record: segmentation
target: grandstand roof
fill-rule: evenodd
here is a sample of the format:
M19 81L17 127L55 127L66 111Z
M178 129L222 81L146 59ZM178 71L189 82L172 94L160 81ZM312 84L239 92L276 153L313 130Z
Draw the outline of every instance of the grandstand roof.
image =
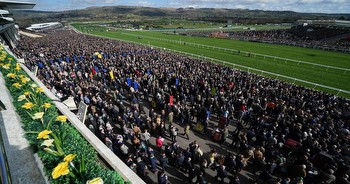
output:
M16 28L14 19L7 16L12 15L5 9L32 9L35 5L36 4L30 2L12 1L2 1L4 0L0 1L0 42L4 43L12 48L14 48L16 43L19 39L18 33Z
M35 5L35 3L29 2L13 1L0 1L0 9L32 9Z

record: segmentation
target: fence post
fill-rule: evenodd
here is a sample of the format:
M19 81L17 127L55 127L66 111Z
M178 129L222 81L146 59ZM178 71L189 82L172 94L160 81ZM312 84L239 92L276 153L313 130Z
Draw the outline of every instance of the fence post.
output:
M336 95L338 96L338 94L343 90L339 90Z

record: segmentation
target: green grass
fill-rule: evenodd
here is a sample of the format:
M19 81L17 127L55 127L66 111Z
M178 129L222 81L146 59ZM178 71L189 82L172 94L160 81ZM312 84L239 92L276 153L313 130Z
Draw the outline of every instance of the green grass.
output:
M173 40L179 40L201 44L222 47L230 49L236 49L265 54L272 55L322 64L346 68L350 68L350 55L347 54L295 47L255 43L229 40L206 38L192 37L188 37L176 35L169 35L157 32L152 32L122 31L117 31L109 32L101 31L92 31L91 34L117 39L127 40L166 48L195 54L221 60L236 64L242 65L253 68L271 72L312 82L341 89L350 91L350 72L345 73L338 70L318 67L314 67L310 65L299 64L292 62L283 62L279 60L274 61L273 59L264 59L260 57L248 57L242 53L240 54L190 46L189 45L177 44L156 40L154 38L163 38ZM335 94L339 92L320 87L296 82L298 84ZM337 95L340 95L349 98L350 94L340 93ZM290 80L279 77L278 79L284 80L290 82L295 82ZM142 39L138 39L138 35L143 35ZM144 37L146 36L150 36L152 38ZM262 72L254 72L260 74Z

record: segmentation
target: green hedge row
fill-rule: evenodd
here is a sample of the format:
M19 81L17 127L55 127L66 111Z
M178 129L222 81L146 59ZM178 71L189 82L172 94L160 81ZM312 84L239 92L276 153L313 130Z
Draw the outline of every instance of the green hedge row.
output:
M26 133L26 137L32 147L41 159L44 165L44 170L51 183L67 183L71 184L76 183L104 183L117 184L126 183L118 173L102 166L98 161L97 154L93 148L80 134L75 128L66 121L66 117L59 114L58 110L49 98L43 93L43 89L38 87L20 67L15 58L8 54L0 45L0 71L3 75L5 79L7 88L8 88L13 98L13 103L17 112L20 116L23 124L23 128Z

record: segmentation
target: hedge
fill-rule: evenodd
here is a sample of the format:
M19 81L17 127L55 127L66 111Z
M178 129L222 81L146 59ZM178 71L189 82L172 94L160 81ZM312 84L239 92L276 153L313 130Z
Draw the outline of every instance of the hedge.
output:
M0 44L0 71L4 77L6 85L12 96L14 105L23 123L22 127L26 133L25 136L33 149L38 155L43 163L45 174L48 178L50 183L67 183L71 184L90 183L96 183L117 184L126 183L120 175L115 171L106 168L98 162L97 152L94 149L68 121L65 116L60 115L58 109L53 105L52 101L43 93L43 89L38 87L21 68L14 57L7 53Z

